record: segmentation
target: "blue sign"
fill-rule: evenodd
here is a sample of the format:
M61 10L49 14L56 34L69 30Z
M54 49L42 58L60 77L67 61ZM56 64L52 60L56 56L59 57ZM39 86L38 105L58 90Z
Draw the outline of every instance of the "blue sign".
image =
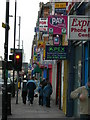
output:
M46 46L46 52L45 59L48 60L63 60L67 59L67 53L68 47L66 46Z
M55 13L66 15L66 9L57 9L59 8L55 9Z

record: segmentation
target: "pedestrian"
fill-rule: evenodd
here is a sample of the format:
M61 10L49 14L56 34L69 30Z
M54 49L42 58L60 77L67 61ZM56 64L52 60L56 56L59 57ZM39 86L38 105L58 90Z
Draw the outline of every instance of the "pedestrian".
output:
M47 84L47 82L44 77L42 81L41 80L42 88L42 92L44 88ZM42 97L43 101L43 105L46 105L46 98L45 94L42 95L43 99Z
M22 95L23 103L26 104L27 91L27 85L26 87L27 80L25 80L23 81L22 90Z
M71 92L70 96L72 97L70 98L77 99L78 98L80 102L80 120L89 120L90 118L90 104L89 106L90 102L90 77L86 85L84 86L79 87L75 90Z
M52 86L50 82L51 81L47 81L47 85L44 87L43 92L43 96L45 96L45 98L46 102L45 100L46 104L45 102L46 107L50 107L50 97L52 93Z
M38 87L39 97L39 105L42 105L43 107L43 90L41 82Z
M28 80L27 84L28 94L28 98L29 104L33 104L34 96L34 91L36 88L36 86L33 76L32 79Z

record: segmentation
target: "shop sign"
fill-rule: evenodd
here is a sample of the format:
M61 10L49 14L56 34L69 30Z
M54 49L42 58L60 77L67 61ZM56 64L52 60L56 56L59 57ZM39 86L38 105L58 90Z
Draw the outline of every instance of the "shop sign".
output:
M47 32L48 28L48 19L46 18L39 18L39 31L43 32Z
M54 15L50 15L48 18L48 33L52 33L53 31L53 34L62 34L62 31L65 30L67 35L67 16L63 16L59 15L55 16Z
M62 9L55 9L55 13L60 14L66 15L66 9L64 8Z
M59 3L55 3L55 9L58 8L66 8L66 3L61 2Z
M50 45L46 46L46 49L45 60L63 60L67 59L67 48L69 47L65 46L48 46Z
M71 40L89 40L90 38L90 17L86 16L69 16L69 26L68 39Z

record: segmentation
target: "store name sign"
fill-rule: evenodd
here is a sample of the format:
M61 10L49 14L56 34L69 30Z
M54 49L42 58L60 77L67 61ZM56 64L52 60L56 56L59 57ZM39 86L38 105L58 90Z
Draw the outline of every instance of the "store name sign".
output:
M46 49L45 60L63 60L67 59L67 46L46 46Z
M69 28L68 35L68 39L73 40L89 40L90 38L90 17L86 16L69 16Z
M63 16L57 15L59 16L50 15L48 18L48 32L49 32L51 28L53 32L53 34L62 34L62 31L66 31L64 32L67 33L67 16Z
M39 31L43 32L48 30L48 19L46 18L39 18Z

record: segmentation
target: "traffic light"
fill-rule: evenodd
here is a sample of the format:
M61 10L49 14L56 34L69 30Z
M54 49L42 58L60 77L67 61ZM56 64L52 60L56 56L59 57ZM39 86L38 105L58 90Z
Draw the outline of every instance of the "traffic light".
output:
M13 55L9 55L9 60L12 60L13 62Z
M15 52L15 54L14 58L15 56L14 61L15 59L14 66L15 70L19 70L20 71L22 67L22 52Z

